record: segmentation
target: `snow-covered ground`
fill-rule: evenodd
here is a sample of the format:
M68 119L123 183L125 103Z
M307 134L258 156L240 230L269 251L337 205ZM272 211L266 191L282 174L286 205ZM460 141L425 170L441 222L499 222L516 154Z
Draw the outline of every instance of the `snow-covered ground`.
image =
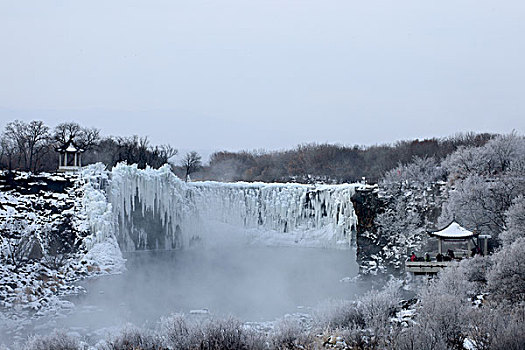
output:
M121 272L126 267L112 229L111 208L103 192L97 184L104 170L99 165L87 167L81 174L42 175L20 174L10 178L8 173L2 175L0 198L0 227L2 231L2 239L0 243L0 254L2 261L0 268L0 337L20 336L26 326L35 320L44 317L60 316L72 308L73 304L63 298L68 296L83 293L83 288L78 286L77 282L87 277Z

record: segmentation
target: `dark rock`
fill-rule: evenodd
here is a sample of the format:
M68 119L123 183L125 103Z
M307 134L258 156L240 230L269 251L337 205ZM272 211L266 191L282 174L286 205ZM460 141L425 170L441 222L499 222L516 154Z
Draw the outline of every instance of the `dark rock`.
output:
M371 261L371 256L379 253L386 242L383 241L378 233L377 227L374 222L376 216L384 211L384 204L383 200L379 198L377 191L363 191L357 190L352 199L354 210L358 218L358 222L356 230L357 261L360 266L364 263Z

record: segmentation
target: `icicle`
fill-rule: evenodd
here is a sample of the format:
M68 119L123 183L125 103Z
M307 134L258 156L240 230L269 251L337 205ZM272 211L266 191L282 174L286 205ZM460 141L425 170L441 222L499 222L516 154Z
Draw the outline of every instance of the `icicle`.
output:
M179 238L184 246L188 244L191 238L202 233L201 223L206 220L218 221L248 229L257 228L283 235L302 233L306 237L312 230L329 229L331 234L325 245L350 244L351 230L355 228L357 220L351 200L357 184L319 186L294 184L240 183L226 183L210 182L184 183L174 175L167 166L157 170L149 168L140 171L136 166L129 166L120 164L113 168L112 175L110 197L114 212L121 223L132 221L132 211L140 209L143 215L147 212L152 212L159 217L164 228L165 239L171 234L173 241L178 231L183 233ZM120 234L127 235L127 228L119 228ZM135 208L136 198L140 204L140 208ZM129 241L129 237L123 237L121 241ZM147 239L141 236L141 241Z

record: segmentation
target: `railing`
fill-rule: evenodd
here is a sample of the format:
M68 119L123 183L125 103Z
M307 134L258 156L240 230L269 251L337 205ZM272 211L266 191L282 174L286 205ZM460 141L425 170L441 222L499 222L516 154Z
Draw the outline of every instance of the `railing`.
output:
M455 260L451 261L444 261L440 262L436 261L409 261L405 262L405 271L410 272L417 274L430 274L437 273L443 268L451 265L455 263Z
M81 167L77 166L59 166L58 170L56 171L61 172L71 172L80 170Z

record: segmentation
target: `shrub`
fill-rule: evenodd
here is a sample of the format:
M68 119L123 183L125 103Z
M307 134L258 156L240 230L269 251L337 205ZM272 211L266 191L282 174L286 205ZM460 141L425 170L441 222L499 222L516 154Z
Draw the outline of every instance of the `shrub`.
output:
M477 350L503 349L507 350L522 349L525 342L525 305L517 305L504 304L494 307L491 305L480 308L474 308L470 310L466 321L469 326L464 335L476 345Z
M467 311L472 307L469 297L475 289L474 284L468 281L468 270L464 264L456 264L445 269L427 285L420 289L418 293L419 307L415 320L415 324L404 330L399 330L392 340L399 348L406 349L426 348L433 349L461 348L463 343L463 334Z
M198 336L201 336L200 343L198 348L202 350L212 350L229 349L233 350L252 349L264 349L264 343L261 338L253 332L244 328L242 323L238 320L231 317L226 319L212 319L207 321L201 326L202 328L199 332Z
M496 330L492 336L491 349L512 350L516 350L523 349L525 342L525 304L522 303L518 306L515 305L508 308L500 308L493 319L493 322L497 322L499 326L496 329Z
M102 345L101 350L148 350L159 349L159 341L150 331L138 328L131 325L127 325L115 336L113 336Z
M487 274L488 286L494 298L500 300L508 300L513 303L523 301L525 301L525 238L519 238L509 246L506 246L497 253L493 255L493 265Z
M166 347L183 350L191 348L191 344L196 342L194 338L197 330L194 325L189 323L183 314L175 314L161 319L160 332L160 336L162 340L162 344Z
M482 256L476 255L474 258L463 260L460 265L460 267L464 272L465 277L468 282L471 282L468 287L473 289L476 294L480 294L486 289L487 277L487 273L492 265L492 260L490 256Z
M513 200L513 203L506 213L506 225L507 227L506 231L501 234L500 237L502 241L505 245L509 245L516 241L519 237L525 237L525 198L522 194Z
M435 328L429 326L425 323L418 324L415 324L407 328L397 327L390 338L390 342L386 348L401 350L448 350L449 348L444 340L439 333L436 332Z
M321 304L314 310L314 325L319 329L329 328L334 329L338 328L342 329L356 327L364 327L365 325L363 315L357 311L356 303L352 301L340 300L331 300Z
M289 349L304 348L313 343L314 340L310 333L306 332L305 331L298 320L288 317L287 317L277 321L270 335L270 340L269 342L272 349Z
M201 323L190 322L183 314L176 314L169 317L162 319L159 333L158 335L160 343L165 347L171 349L178 349L182 350L189 349L213 350L217 349L262 349L266 346L263 337L254 331L244 328L241 322L233 318L221 319L208 319Z
M83 348L79 340L75 337L71 336L67 334L63 331L54 331L51 335L38 336L34 336L27 341L23 348L23 349L28 350L79 350Z

